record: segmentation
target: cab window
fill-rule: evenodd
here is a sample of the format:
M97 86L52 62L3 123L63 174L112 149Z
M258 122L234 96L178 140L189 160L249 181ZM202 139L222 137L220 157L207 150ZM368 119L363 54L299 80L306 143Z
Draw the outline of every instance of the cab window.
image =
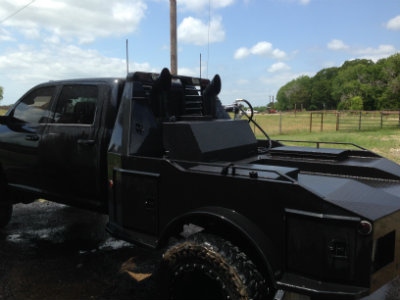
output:
M47 123L49 120L50 104L55 92L55 87L44 87L37 89L25 96L21 102L17 105L12 114L13 117L19 121L26 123Z
M96 111L98 96L98 87L91 85L71 85L63 87L57 104L54 119L55 123L72 124L93 124Z

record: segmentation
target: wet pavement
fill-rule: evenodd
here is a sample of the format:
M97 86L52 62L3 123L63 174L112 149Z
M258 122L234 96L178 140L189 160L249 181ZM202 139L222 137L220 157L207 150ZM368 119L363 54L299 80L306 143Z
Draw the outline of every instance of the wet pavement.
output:
M136 299L156 299L155 279L151 276L157 263L157 256L153 252L144 250L123 241L112 238L104 230L107 220L106 216L57 204L42 201L26 205L19 204L15 206L12 222L4 229L0 231L0 299Z
M32 299L60 299L158 299L157 290L153 274L159 262L157 253L142 249L126 242L112 238L104 230L107 220L106 216L45 201L39 201L27 205L19 204L14 207L14 212L12 221L6 228L0 231L0 300ZM400 299L400 279L386 286L363 300L391 300ZM305 298L292 295L291 300Z

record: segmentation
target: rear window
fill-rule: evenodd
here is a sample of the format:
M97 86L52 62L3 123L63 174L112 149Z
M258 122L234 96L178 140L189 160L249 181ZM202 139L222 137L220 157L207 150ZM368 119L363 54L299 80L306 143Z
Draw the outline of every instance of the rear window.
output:
M54 119L55 123L72 124L93 124L95 115L97 109L98 95L98 87L91 85L72 85L70 86L64 86L61 92L57 105Z

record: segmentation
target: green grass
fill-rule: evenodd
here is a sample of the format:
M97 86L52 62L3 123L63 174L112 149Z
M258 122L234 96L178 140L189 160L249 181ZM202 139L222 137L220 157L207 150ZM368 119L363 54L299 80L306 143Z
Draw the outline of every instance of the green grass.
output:
M386 128L399 128L400 123L399 114L382 114L379 112L363 112L361 115L361 124L360 121L360 112L341 112L339 115L335 112L317 113L313 113L311 121L310 112L299 112L295 114L292 111L287 113L277 114L258 114L253 117L259 123L262 128L267 129L270 134L288 134L306 132L310 132L310 125L311 127L311 132L330 131L336 131L338 126L339 131L356 131L360 129L363 130L370 130Z
M4 115L6 112L6 110L0 109L0 115Z

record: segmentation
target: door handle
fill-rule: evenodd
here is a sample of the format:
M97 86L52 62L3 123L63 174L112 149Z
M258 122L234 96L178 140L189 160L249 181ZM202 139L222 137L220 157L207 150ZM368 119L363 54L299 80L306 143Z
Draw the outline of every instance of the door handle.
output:
M39 136L34 134L29 134L31 135L26 135L25 138L25 140L32 141L37 141L39 140Z
M77 142L79 145L88 146L93 145L95 144L95 140L89 139L78 139Z
M147 198L144 203L144 207L147 209L154 209L155 207L155 200L150 198Z

